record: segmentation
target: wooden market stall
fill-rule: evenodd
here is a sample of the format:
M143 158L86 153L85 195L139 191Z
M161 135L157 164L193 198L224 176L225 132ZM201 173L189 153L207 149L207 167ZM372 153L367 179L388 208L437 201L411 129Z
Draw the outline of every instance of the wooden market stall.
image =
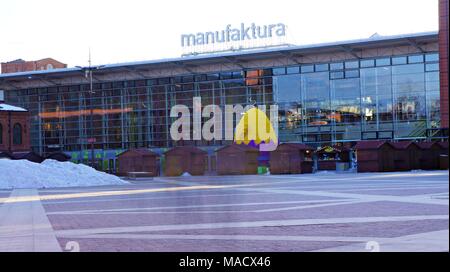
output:
M40 163L45 160L44 159L43 157L33 151L25 151L21 152L12 152L11 155L12 159L15 160L26 160L37 163Z
M53 152L45 157L45 159L49 159L56 160L62 162L69 161L71 160L71 156L63 152Z
M222 175L236 175L253 174L257 174L259 152L258 148L242 144L230 144L232 145L225 146L215 151L217 160L217 174Z
M175 147L164 153L165 159L165 165L164 174L167 176L178 176L188 172L191 175L203 175L207 168L208 155L207 152L193 146L178 146L180 147Z
M357 172L387 172L396 170L395 169L393 152L394 153L395 148L391 145L385 141L376 140L378 141L360 141L353 147L356 152L357 164Z
M439 144L435 142L420 142L416 144L419 146L421 152L420 153L420 169L424 170L428 170L439 169L439 157L441 153L442 150Z
M336 170L337 163L344 163L348 164L347 169L350 165L350 149L342 146L325 146L315 151L317 162L317 166L318 170L329 170L333 171Z
M411 141L401 141L399 142L390 142L389 144L394 147L394 154L393 152L394 160L394 165L395 171L408 171L414 169L420 169L420 149L417 144Z
M149 150L144 148L139 149L131 149L121 153L117 157L117 161L118 167L117 174L120 176L159 176L159 155Z
M314 149L304 144L296 143L285 143L278 145L275 151L270 152L270 174L291 174L312 173L313 163L312 156Z

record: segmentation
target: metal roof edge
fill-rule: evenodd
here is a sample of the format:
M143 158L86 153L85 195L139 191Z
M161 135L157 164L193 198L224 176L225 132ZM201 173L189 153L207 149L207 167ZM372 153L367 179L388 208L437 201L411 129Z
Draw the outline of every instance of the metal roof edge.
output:
M205 55L201 55L185 57L167 58L152 60L129 62L125 62L112 64L98 65L103 70L125 67L147 65L182 62L213 59L224 57L236 57L241 56L262 54L267 53L293 51L311 49L318 49L345 45L347 46L369 44L374 43L416 38L437 36L439 31L430 31L428 32L424 32L384 36L378 36L370 38L357 39L313 44L301 45L263 49L227 52L223 53L213 53ZM68 68L64 68L48 70L31 71L12 73L0 74L0 80L3 79L18 77L56 74L61 73L80 72L84 69L76 67L72 67Z

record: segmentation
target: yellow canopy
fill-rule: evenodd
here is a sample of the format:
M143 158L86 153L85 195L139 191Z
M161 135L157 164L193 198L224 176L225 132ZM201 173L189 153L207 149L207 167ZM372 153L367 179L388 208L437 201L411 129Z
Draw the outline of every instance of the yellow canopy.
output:
M255 144L259 144L264 141L264 143L268 143L271 141L276 144L278 143L277 137L273 127L269 119L265 113L259 109L254 107L245 112L236 127L235 134L235 142L238 144L244 143L247 144L253 140Z

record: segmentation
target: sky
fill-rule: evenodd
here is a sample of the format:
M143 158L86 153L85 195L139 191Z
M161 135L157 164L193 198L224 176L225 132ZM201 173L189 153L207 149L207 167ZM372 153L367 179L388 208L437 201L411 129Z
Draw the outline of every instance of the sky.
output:
M300 45L368 38L375 33L382 35L394 35L438 30L438 0L280 0L226 0L222 1L202 0L165 0L161 1L125 0L0 0L0 63L17 59L34 60L51 57L72 66L87 65L90 47L93 64L104 64L178 57L183 53L180 42L181 34L223 30L229 24L238 27L241 23L261 25L277 23L285 23L288 27L288 43Z

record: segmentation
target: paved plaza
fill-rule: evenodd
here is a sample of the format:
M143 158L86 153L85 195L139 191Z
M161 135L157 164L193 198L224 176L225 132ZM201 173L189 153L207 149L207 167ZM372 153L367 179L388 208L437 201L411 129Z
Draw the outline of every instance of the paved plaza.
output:
M449 171L419 171L415 172L348 174L325 173L271 176L267 175L251 176L192 177L141 179L131 181L129 185L119 186L74 188L0 190L0 251L208 251L399 251L449 251Z

